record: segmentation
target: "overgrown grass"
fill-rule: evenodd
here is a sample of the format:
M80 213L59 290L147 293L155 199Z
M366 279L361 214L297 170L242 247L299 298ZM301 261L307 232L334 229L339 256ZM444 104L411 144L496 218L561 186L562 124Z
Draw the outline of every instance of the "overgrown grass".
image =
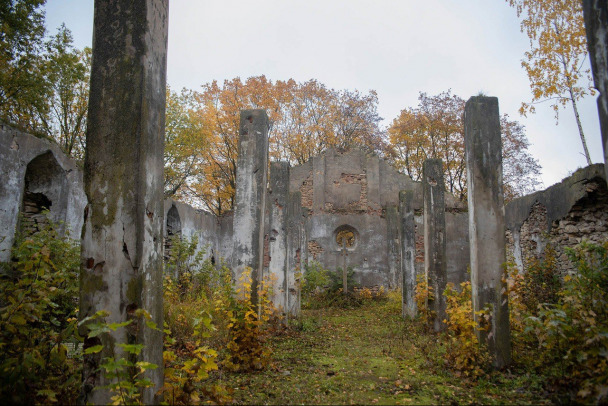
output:
M217 376L227 387L233 388L233 401L238 404L447 404L451 403L512 404L535 404L550 403L543 391L540 376L514 371L496 373L474 380L456 377L448 368L444 360L448 350L442 337L427 332L419 322L402 320L399 296L393 293L383 300L367 301L359 307L348 309L337 307L304 310L300 321L290 328L274 336L269 344L273 347L274 359L272 367L263 372L239 374L225 372Z
M444 334L430 332L423 304L432 293L422 280L416 296L421 312L416 320L402 319L400 293L358 289L342 294L340 273L331 274L314 264L304 275L302 315L286 327L277 322L263 282L258 293L260 310L251 303L251 283L246 273L237 290L227 268L215 266L195 253L196 240L175 241L167 266L171 271L165 283L165 400L170 404L438 404L478 403L483 404L545 404L585 400L603 403L608 389L608 245L583 244L567 252L579 271L561 280L555 279L555 262L550 252L525 275L512 274L510 290L514 354L514 364L505 371L492 371L474 336L476 326L471 317L470 286L464 283L460 290L447 289L449 327ZM58 235L50 224L37 234L21 237L12 252L14 259L0 280L0 357L1 399L11 402L74 403L79 388L82 353L69 358L64 343L79 340L75 332L78 259L78 245ZM122 364L116 393L126 393L129 399L137 402L140 380L130 364ZM124 344L136 351L142 351L137 345Z

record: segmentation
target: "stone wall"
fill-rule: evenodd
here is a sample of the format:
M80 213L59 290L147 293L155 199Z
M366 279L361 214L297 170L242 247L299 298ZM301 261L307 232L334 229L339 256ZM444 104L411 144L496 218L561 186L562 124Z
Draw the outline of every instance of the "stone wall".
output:
M45 221L40 211L49 209L49 217L55 222L60 223L60 230L68 232L72 238L79 239L83 222L83 215L86 199L83 189L82 173L79 167L62 153L59 147L53 142L24 133L4 124L0 125L0 263L10 260L10 249L14 243L16 231L20 228L25 231L37 228L41 222ZM20 212L23 221L19 224Z
M80 240L86 202L86 197L84 193L81 168L72 160L66 156L54 142L23 133L7 125L0 125L0 263L10 260L10 249L14 242L16 233L20 229L25 231L35 229L46 220L42 213L42 209L48 209L50 218L55 222L63 222L59 231L67 231L72 238ZM218 263L232 257L232 216L228 214L219 218L205 211L196 209L186 204L168 199L164 203L163 235L179 234L183 237L197 236L199 250L204 250L204 256Z
M595 164L577 171L569 177L545 190L515 200L506 206L507 244L507 259L516 265L520 271L525 271L532 260L542 258L548 244L555 248L558 268L562 273L573 271L575 267L569 262L564 248L575 246L583 240L599 243L608 241L608 195L603 164Z
M424 272L424 249L422 219L422 187L378 157L358 150L345 151L330 149L324 153L290 170L290 192L301 192L301 204L306 213L307 256L309 261L316 260L331 271L346 264L355 268L355 281L365 286L375 286L396 287L400 285L400 256L398 248L400 236L398 220L399 191L404 190L413 190L416 227L416 268L418 273ZM468 263L468 222L466 216L466 205L446 192L446 221L448 268L448 280L457 284L465 279ZM356 243L344 253L336 241L337 230L346 224L356 230Z
M287 260L292 268L314 260L331 270L345 265L355 267L355 281L365 286L395 287L400 285L400 270L398 194L400 190L412 190L414 195L417 272L424 272L424 253L422 219L422 189L419 183L400 173L378 157L356 150L348 152L328 150L324 155L312 158L309 162L289 169L289 196L292 214L286 213L286 244L291 251ZM3 241L0 260L7 261L17 225L18 212L23 211L33 228L40 220L39 213L46 200L52 201L51 212L53 219L64 221L73 237L79 238L86 199L83 192L81 169L62 153L54 143L3 126L0 141L0 153L4 178L0 185L0 212ZM188 238L197 235L199 249L218 266L222 263L231 265L234 250L233 229L233 212L218 217L180 202L168 199L164 204L164 222L165 250L171 249L167 236L177 234ZM448 271L448 280L457 283L465 279L468 262L468 235L465 206L450 195L446 193L446 220ZM350 225L355 231L355 243L343 252L336 239L338 229ZM277 236L267 235L265 268L271 267ZM299 205L292 201L292 195L299 200ZM270 203L266 209L269 213L273 207Z

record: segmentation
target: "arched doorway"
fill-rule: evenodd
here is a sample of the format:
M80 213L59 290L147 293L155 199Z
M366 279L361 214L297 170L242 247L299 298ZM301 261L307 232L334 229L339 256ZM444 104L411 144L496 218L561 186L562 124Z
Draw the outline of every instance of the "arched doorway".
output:
M167 213L166 220L165 243L165 250L164 257L167 261L170 257L174 238L181 238L181 221L179 213L176 206L173 204Z
M24 233L34 233L50 220L58 225L59 231L63 232L64 225L62 224L66 219L68 193L67 192L67 180L65 172L58 163L51 151L47 151L31 160L27 166L25 175L23 197L21 207L21 214L19 230ZM48 218L44 213L48 210Z

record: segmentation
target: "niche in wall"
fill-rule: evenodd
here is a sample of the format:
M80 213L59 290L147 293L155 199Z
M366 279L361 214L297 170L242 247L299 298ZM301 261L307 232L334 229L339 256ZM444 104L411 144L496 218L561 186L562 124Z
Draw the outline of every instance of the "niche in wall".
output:
M51 151L47 151L31 160L27 166L24 181L24 187L19 228L22 233L32 233L40 230L43 225L48 223L49 219L53 222L63 231L63 223L66 219L67 207L67 180L65 172L58 163ZM48 219L44 212L48 210Z

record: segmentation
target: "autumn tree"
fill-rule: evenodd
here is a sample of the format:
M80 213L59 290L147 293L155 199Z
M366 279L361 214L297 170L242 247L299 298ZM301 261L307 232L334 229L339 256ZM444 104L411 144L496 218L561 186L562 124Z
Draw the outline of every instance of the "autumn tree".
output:
M240 110L258 108L265 109L270 117L269 144L271 160L284 160L294 164L300 164L330 147L347 148L355 146L372 151L380 151L384 144L383 134L378 125L380 119L377 113L377 95L372 91L364 95L356 91L335 91L314 80L301 83L292 80L272 82L264 76L256 76L243 81L239 78L227 80L220 86L216 81L203 85L201 91L190 91L187 99L183 98L178 104L186 105L192 118L198 120L205 129L206 148L202 149L202 155L195 160L200 163L196 175L185 176L186 181L175 189L175 193L191 203L201 202L205 208L219 215L232 208L236 179Z
M464 128L463 119L465 100L449 91L432 96L420 92L418 107L404 109L388 129L391 152L390 159L393 164L416 181L421 180L424 161L429 158L441 158L444 165L444 178L447 190L461 200L466 200L466 166L464 146ZM528 152L529 144L523 126L515 121L511 121L506 114L500 118L503 144L503 180L506 200L529 193L539 186L540 165Z
M84 154L87 112L88 107L91 49L87 48L81 51L74 48L72 44L73 40L71 32L63 25L58 30L57 34L47 42L47 53L44 57L44 67L43 71L49 91L46 108L37 112L37 117L45 134L54 139L66 154L78 160L84 160Z
M572 106L587 163L592 165L576 102L587 94L594 94L589 69L583 69L583 64L587 56L586 36L582 9L580 0L505 0L516 9L518 17L522 17L521 30L526 33L530 41L530 51L526 52L522 64L529 78L532 95L531 103L523 103L520 111L522 115L535 112L535 104L549 102L555 113L556 123L560 107Z
M39 130L41 124L37 119L37 111L45 111L46 105L45 99L50 93L42 71L42 54L44 50L44 12L41 8L46 0L15 0L0 2L0 119L19 126L25 130L35 132Z
M44 14L41 8L45 0L16 0L0 2L0 119L31 133L45 136L56 141L65 153L78 160L82 160L84 153L84 136L86 129L86 117L88 105L89 77L91 52L88 48L82 51L74 48L72 34L63 24L55 35L45 39Z
M209 146L209 128L204 120L194 108L191 91L184 89L178 93L167 87L166 96L165 140L164 159L164 191L165 197L171 197L184 200L188 195L188 186L196 177L202 174L206 152Z

